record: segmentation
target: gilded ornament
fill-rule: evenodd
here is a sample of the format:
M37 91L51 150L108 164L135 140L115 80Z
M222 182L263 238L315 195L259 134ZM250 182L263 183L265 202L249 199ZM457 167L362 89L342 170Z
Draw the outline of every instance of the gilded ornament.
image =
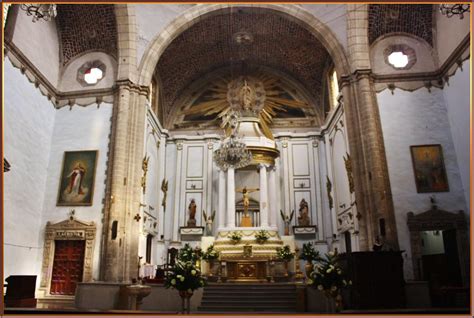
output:
M146 190L146 178L148 169L148 165L150 157L145 155L144 159L143 157L142 166L143 174L141 182L141 185L143 189L143 194L145 194Z
M352 161L350 156L346 151L346 157L343 156L344 161L348 179L350 193L353 193L354 191L354 184L352 168Z

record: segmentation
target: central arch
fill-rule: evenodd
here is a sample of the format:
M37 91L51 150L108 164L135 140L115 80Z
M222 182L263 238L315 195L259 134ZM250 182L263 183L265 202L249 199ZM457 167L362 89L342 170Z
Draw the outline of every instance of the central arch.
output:
M237 7L244 8L252 8L272 10L276 14L278 14L299 24L310 32L324 47L328 52L334 62L336 70L339 75L348 75L350 70L346 55L342 46L338 41L333 33L326 25L321 22L313 15L304 9L296 5L264 4L241 4L237 5L231 4L204 4L194 6L173 21L167 28L154 38L146 50L139 66L138 85L149 86L151 82L154 71L161 56L170 43L179 35L184 31L203 19L219 14L222 10L226 10Z

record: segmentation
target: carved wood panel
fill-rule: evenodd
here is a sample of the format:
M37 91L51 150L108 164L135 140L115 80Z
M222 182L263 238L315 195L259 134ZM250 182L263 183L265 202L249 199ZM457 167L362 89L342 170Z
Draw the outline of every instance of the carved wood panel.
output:
M53 264L53 270L51 283L50 294L55 295L74 295L77 283L82 281L83 275L84 256L85 248L85 240L55 240L55 252Z

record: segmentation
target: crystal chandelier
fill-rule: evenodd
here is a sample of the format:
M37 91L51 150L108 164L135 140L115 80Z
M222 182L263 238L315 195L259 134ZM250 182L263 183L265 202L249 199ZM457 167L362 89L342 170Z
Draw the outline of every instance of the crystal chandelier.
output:
M57 11L56 4L21 4L21 9L25 11L26 11L27 15L29 16L33 16L33 17L32 21L35 22L41 19L46 20L44 21L49 21L57 15Z
M221 147L214 152L214 160L219 168L226 170L230 168L238 169L249 165L252 160L252 153L248 150L246 146L237 135L238 116L236 112L231 112L229 121L229 125L231 129L231 133L229 137L221 142Z
M439 8L441 13L449 18L455 15L459 15L461 20L464 18L464 13L469 12L470 10L470 4L440 4Z

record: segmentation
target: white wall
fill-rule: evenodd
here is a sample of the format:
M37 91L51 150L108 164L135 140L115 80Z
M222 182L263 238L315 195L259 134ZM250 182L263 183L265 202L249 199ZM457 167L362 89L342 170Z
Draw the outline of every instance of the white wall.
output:
M19 9L19 11L13 35L12 41L32 63L50 82L53 86L57 87L60 66L59 65L59 46L58 33L56 27L56 22L54 19L48 22L42 20L32 23L32 16L27 16L25 11Z
M335 35L337 39L344 49L347 49L347 4L301 4L301 8L302 7L307 10L311 13L321 22L327 25Z
M450 18L441 14L438 8L435 9L435 21L436 31L434 34L434 45L438 51L439 65L442 65L454 50L469 33L470 31L470 14L469 12L465 14L463 19L459 19L458 15Z
M410 237L407 225L407 212L412 211L416 214L429 210L431 206L429 197L435 195L439 208L445 210L455 212L467 209L456 155L442 90L434 88L430 94L425 88L412 92L408 92L396 89L393 95L387 90L377 94L387 159L390 180L395 210L395 215L400 249L406 251L404 256L405 278L413 278L411 254ZM423 145L426 144L441 144L443 152L450 192L426 193L417 193L410 151L410 145Z
M27 79L19 70L13 67L6 57L4 67L4 155L11 165L11 170L4 175L4 278L13 275L39 275L40 265L36 260L42 244L39 239L41 228L41 217L50 151L51 140L55 118L55 110L52 104Z
M463 69L458 69L455 75L449 79L449 84L445 86L443 91L446 102L448 116L459 168L466 202L469 202L470 174L470 154L469 150L470 146L470 97L469 92L471 87L470 74L470 63L468 59L462 65Z
M51 145L50 157L47 175L43 213L41 219L41 246L44 241L44 230L47 222L57 223L66 219L70 211L74 208L76 218L83 221L95 221L97 229L93 257L93 279L98 279L99 270L100 243L102 228L102 213L105 188L106 169L112 109L112 104L101 104L99 108L95 105L84 107L75 106L70 111L69 107L64 107L56 111L55 123ZM56 206L63 157L65 151L75 151L78 150L98 150L93 200L92 206L78 206L74 207L64 206Z

